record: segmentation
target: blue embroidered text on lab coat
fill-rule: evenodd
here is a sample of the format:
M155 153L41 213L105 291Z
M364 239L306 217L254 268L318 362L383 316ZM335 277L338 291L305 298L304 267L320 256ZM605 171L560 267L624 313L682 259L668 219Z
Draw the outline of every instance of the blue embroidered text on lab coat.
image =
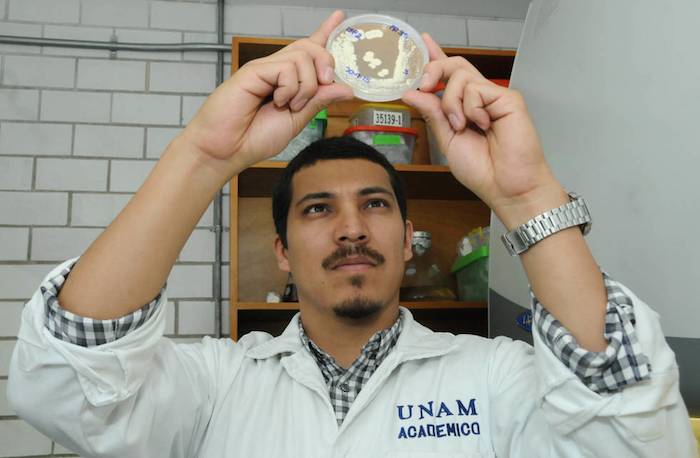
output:
M458 399L451 403L432 401L422 404L397 405L397 414L400 421L413 420L419 420L458 416L477 416L476 399L472 398L466 403ZM451 422L435 424L434 422L422 425L409 425L401 426L398 435L398 439L403 439L427 437L460 437L480 434L480 426L478 421Z

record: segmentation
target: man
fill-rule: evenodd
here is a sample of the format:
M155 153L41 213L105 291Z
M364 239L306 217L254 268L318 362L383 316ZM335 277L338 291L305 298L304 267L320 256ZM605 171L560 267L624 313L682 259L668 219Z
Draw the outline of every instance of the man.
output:
M311 147L290 163L274 196L274 212L278 235L273 246L281 269L295 273L300 311L280 338L254 332L237 342L205 338L199 345L177 345L163 337L165 288L161 289L180 250L218 189L248 166L277 154L323 105L352 97L348 87L332 83L332 58L323 47L331 30L343 19L336 12L309 39L296 42L273 55L245 65L211 95L181 136L175 139L127 207L81 257L67 261L50 273L25 309L18 344L12 359L8 396L17 413L59 443L85 456L172 457L205 456L290 457L442 456L693 456L695 450L686 410L678 390L678 375L673 354L664 342L656 315L628 289L600 273L577 226L557 232L533 245L520 255L534 294L536 352L523 342L434 333L414 322L409 311L399 307L398 294L405 261L410 258L411 224L406 218L404 198L392 167L370 148L348 140L329 140ZM541 213L567 204L570 198L549 170L521 95L489 83L466 60L447 58L427 35L431 58L420 91L410 91L403 100L423 113L447 155L453 175L488 204L510 230ZM428 92L442 79L448 82L442 101Z

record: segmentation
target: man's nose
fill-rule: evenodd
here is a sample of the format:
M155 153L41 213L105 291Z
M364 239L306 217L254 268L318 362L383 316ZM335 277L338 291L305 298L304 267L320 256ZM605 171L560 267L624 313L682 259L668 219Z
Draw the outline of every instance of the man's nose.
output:
M348 211L343 213L338 222L335 236L336 242L341 244L352 243L367 243L369 240L369 231L365 222L361 214L357 211Z

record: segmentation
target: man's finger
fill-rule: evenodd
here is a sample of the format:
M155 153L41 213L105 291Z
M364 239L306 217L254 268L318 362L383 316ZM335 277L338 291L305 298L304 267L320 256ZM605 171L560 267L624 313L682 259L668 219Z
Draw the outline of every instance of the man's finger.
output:
M459 57L451 57L429 62L424 69L424 74L420 89L427 92L432 91L439 81L447 81L456 72L460 70L466 71L469 77L469 82L483 82L488 80L469 62L465 58Z
M325 48L320 46L308 39L306 40L298 40L286 47L280 55L293 51L302 51L311 55L314 60L318 77L318 81L323 84L331 84L335 78L333 70L335 66L334 58Z
M325 47L330 34L344 19L345 16L343 10L336 10L321 25L309 38L310 40L319 45Z
M448 149L447 144L454 135L454 131L449 122L442 109L440 98L433 94L420 92L421 91L412 90L406 92L402 98L405 103L419 111L428 124L428 125L437 139L442 151L446 153Z
M442 50L440 46L436 43L428 33L421 33L422 37L425 43L429 53L429 57L431 61L448 57Z
M349 100L353 100L353 90L348 86L343 84L335 83L333 84L319 86L318 90L315 95L300 111L292 112L292 115L295 119L295 125L304 126L320 111L332 103Z

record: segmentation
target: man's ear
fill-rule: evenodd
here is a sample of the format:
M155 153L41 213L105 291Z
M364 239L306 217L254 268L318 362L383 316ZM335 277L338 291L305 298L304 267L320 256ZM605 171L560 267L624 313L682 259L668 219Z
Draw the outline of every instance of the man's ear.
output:
M278 235L276 235L273 244L273 250L275 255L277 259L278 268L285 272L290 272L289 261L287 255L287 249L283 245L282 241Z
M404 261L407 261L411 259L413 255L412 249L413 227L411 220L406 220L405 225L404 250Z

